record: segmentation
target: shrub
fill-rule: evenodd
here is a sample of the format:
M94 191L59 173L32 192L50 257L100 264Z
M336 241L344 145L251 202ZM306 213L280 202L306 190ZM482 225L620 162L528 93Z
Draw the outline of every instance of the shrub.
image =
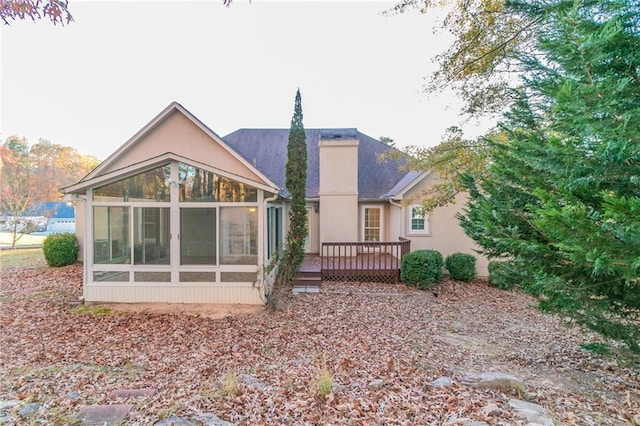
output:
M488 284L494 287L505 289L511 289L518 285L521 278L520 274L516 272L515 266L512 262L502 261L490 261L488 265L489 278L488 279Z
M442 279L443 269L443 258L440 252L433 250L416 250L403 256L401 264L400 279L405 283L416 287L420 289L425 289L431 284L438 282Z
M45 260L50 267L59 267L73 264L77 261L79 246L76 236L72 233L59 233L57 234L52 234L46 237L43 243L43 249Z
M465 253L454 253L447 257L445 261L445 265L453 279L468 282L472 281L477 276L476 263L476 259L473 255Z

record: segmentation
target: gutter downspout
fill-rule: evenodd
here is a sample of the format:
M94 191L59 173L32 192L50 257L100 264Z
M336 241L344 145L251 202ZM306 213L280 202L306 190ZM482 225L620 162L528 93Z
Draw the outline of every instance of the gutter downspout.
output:
M404 208L401 204L394 201L390 198L389 201L391 205L398 207L401 209L401 237L406 238L406 234L405 229L406 229L405 222L405 215Z

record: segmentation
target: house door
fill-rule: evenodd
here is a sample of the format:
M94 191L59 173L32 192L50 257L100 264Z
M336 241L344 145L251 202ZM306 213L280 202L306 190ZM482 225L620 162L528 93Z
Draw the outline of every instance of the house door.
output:
M362 211L363 220L362 221L362 241L369 242L378 242L382 241L382 208L379 206L363 206Z
M180 229L179 233L180 259L180 265L215 265L217 257L216 254L216 243L217 239L216 230L216 208L180 208Z

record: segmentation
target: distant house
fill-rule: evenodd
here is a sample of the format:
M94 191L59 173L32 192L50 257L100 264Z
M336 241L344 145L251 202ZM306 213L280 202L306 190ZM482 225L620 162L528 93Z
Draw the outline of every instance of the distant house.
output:
M37 222L40 223L35 231L44 231L52 233L75 232L75 212L74 207L71 203L63 202L38 202L31 206L24 214L24 217L43 218Z
M285 165L289 129L240 129L222 138L179 104L173 102L81 181L65 189L66 197L76 203L76 233L80 242L85 271L84 296L87 301L120 302L229 303L262 303L262 285L266 279L265 265L283 243L287 228L289 197L285 184ZM309 219L309 236L306 241L306 252L318 253L323 243L342 241L397 241L401 238L411 239L411 249L431 248L441 251L444 256L459 251L473 253L473 243L462 231L454 217L461 203L438 209L428 216L419 205L405 202L438 179L433 174L402 170L402 160L380 159L393 148L352 128L306 130L308 155L307 208ZM480 258L479 271L486 271L486 261Z

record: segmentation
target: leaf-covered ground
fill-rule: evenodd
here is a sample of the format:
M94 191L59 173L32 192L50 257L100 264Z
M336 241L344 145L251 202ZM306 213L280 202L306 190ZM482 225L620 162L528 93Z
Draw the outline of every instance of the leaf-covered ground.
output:
M560 423L588 425L631 424L640 420L640 371L631 359L588 353L579 344L602 342L599 337L563 323L558 317L539 313L531 296L494 289L479 281L471 284L447 281L426 293L397 285L324 283L321 294L293 296L285 309L274 314L263 312L214 318L190 313L124 312L90 308L73 309L65 302L81 294L81 268L77 266L55 269L34 265L27 268L3 268L0 296L0 399L39 403L38 409L24 423L38 418L45 424L75 424L80 406L109 403L108 395L112 390L150 387L159 390L154 397L127 400L135 405L125 424L152 424L171 415L190 417L210 412L235 424L336 424L371 425L464 424L464 419L484 421L492 425L526 425L505 403L513 394L461 385L458 380L467 372L494 371L515 375L525 381L528 395L519 395L548 409ZM453 378L452 387L434 387L429 384L444 375ZM329 381L331 393L321 391Z

